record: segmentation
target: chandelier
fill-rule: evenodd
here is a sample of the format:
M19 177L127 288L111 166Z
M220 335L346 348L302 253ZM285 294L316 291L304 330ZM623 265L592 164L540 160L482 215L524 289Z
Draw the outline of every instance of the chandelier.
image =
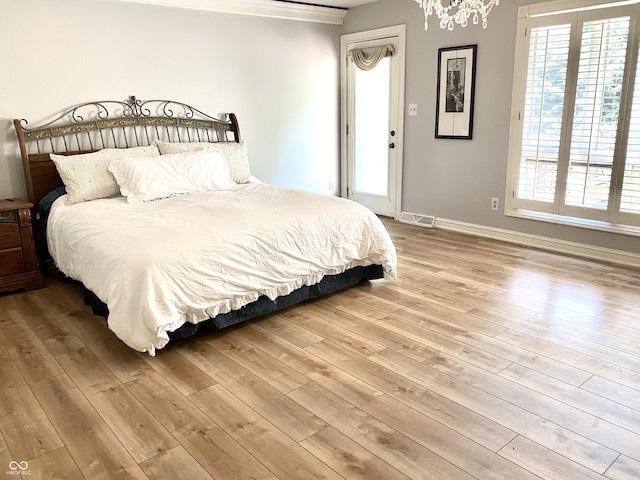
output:
M428 30L428 17L435 13L440 20L440 26L442 29L446 28L451 32L454 28L454 23L463 27L467 26L469 17L472 17L473 24L478 24L481 17L483 29L487 27L487 17L494 6L499 4L499 0L415 0L424 11L425 19L425 30Z

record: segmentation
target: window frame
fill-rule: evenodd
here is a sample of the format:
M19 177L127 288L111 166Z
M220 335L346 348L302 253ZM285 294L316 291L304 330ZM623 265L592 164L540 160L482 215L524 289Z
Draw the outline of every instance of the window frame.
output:
M597 0L556 0L548 2L519 7L512 96L511 122L505 200L505 215L568 225L640 236L640 214L620 212L620 204L624 166L631 114L640 40L640 0L602 2ZM585 21L615 17L630 16L629 36L626 54L614 160L611 176L609 203L614 208L603 211L564 204L576 97L576 82L582 38L582 26ZM517 198L520 174L523 141L525 100L531 28L570 24L571 32L562 119L562 132L560 140L554 202L549 202Z

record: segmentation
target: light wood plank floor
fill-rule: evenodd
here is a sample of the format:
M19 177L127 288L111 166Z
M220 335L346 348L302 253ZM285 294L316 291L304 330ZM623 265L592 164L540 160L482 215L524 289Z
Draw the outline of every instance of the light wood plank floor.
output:
M89 313L80 287L51 277L43 290L0 296L0 474L30 473L29 479L341 479L532 479L640 479L640 271L578 259L487 240L386 221L398 249L400 279L394 283L379 281L220 332L206 332L166 348L154 358L129 350L106 329L104 320Z

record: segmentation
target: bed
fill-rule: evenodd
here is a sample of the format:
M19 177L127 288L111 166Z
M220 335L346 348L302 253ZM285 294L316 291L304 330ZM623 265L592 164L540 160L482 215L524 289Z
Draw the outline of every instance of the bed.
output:
M367 280L396 278L396 251L381 221L368 209L346 199L266 184L251 175L245 142L241 138L236 116L230 112L219 119L178 101L156 100L143 101L132 96L124 101L91 102L74 106L42 125L32 126L25 120L14 121L22 158L29 202L34 204L36 250L42 267L52 262L66 276L85 285L95 311L107 317L108 327L129 347L153 355L171 340L191 336L203 327L222 328L282 309L321 295L327 295Z

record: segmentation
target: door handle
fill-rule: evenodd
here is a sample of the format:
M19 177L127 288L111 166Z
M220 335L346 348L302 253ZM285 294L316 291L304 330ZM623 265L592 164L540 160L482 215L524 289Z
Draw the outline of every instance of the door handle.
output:
M395 142L394 144L393 142L389 144L389 148L392 149L396 148L395 147Z

